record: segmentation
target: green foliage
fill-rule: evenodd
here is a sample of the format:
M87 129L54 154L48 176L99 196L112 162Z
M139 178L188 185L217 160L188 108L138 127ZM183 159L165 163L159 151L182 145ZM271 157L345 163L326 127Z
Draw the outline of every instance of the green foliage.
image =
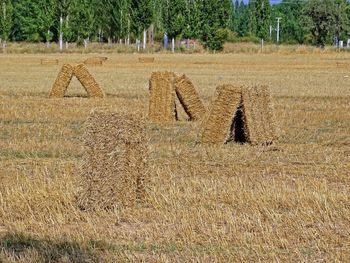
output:
M228 37L229 33L228 29L225 29L219 28L209 34L207 40L204 44L205 48L206 48L213 51L222 51L223 49L224 44L226 41Z
M226 30L229 26L232 19L232 14L233 8L231 0L215 1L217 0L209 0L202 2L201 7L201 39L205 47L209 49L214 51L223 49L223 45L226 40L228 35Z
M305 9L305 13L307 20L309 29L313 37L315 44L324 47L326 43L330 41L333 36L339 36L340 32L346 27L348 23L348 19L346 13L347 2L344 0L339 1L329 0L310 0Z
M165 0L164 8L163 13L163 19L164 29L167 33L170 38L175 38L183 32L184 28L186 25L186 16L185 18L186 10L186 0Z
M266 39L268 38L269 26L271 10L271 6L270 5L269 0L255 0L253 5L252 3L251 8L252 16L253 22L252 20L253 24L252 30L253 29L256 36L262 39Z
M150 25L152 21L152 9L151 0L131 0L131 13L133 25L134 32L137 37L140 38L143 31L147 29Z
M7 0L1 0L0 3L0 33L2 40L7 41L10 35L13 24L13 6L11 1Z
M160 41L165 31L170 38L182 37L188 39L200 39L204 46L212 50L221 50L226 37L227 28L235 34L228 34L230 41L244 41L262 39L269 40L269 26L273 28L271 40L276 39L276 18L281 17L280 31L281 41L285 43L309 43L310 39L317 45L323 46L337 36L345 39L350 33L348 22L350 18L350 3L346 0L283 0L282 3L271 6L268 0L253 0L246 4L241 0L109 0L0 0L0 38L6 41L10 38L17 41L57 41L61 37L68 42L85 40L114 41L125 38L140 39L144 30L150 27L154 28L154 36Z

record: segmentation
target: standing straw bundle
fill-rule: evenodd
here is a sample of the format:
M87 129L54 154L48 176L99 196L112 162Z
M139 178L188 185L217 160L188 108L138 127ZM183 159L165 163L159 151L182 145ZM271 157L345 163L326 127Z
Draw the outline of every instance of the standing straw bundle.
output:
M74 73L74 69L71 65L67 64L63 65L61 70L58 75L55 81L50 94L49 97L52 98L60 98L64 97L66 91L72 79Z
M138 115L127 112L111 112L93 111L86 123L86 128L83 138L87 150L86 150L81 171L81 182L82 190L79 196L78 204L82 209L89 210L93 210L110 209L116 206L133 206L136 202L145 200L146 196L146 186L149 176L147 164L148 146L148 141L146 135L146 128L145 119Z
M247 141L253 145L267 145L271 144L276 139L275 122L274 124L273 110L271 104L271 100L270 95L266 86L254 86L243 89L242 98L243 109L245 117L245 126Z
M75 75L85 89L91 98L92 97L103 98L105 95L103 91L95 80L89 72L85 65L84 64L80 64L75 67L74 72Z
M234 116L241 103L242 97L242 91L241 87L237 87L230 85L224 85L217 88L217 96L211 108L209 115L206 120L204 127L205 127L202 134L202 142L212 144L222 144L226 143L229 139L231 135L232 123Z
M191 120L197 120L201 119L205 116L206 112L206 109L203 104L194 86L190 80L189 78L184 75L181 77L176 79L175 86L177 96L185 111Z
M176 118L175 93L174 83L175 79L175 74L170 72L156 72L152 74L149 85L150 91L149 117L151 121L155 123L162 124L173 122Z

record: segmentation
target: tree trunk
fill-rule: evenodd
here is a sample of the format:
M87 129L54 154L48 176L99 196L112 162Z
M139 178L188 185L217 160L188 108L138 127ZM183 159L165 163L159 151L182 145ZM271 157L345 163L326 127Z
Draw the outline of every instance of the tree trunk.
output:
M172 53L175 53L175 39L173 36L172 41Z
M69 48L69 44L67 40L65 45L66 47L67 50Z
M63 34L62 30L63 24L63 19L61 15L60 20L60 25L59 40L59 48L62 53L63 47Z
M147 32L148 31L144 30L143 35L143 49L146 49L147 39Z
M87 39L84 39L84 47L86 50L88 46L88 42Z
M136 41L137 49L138 53L140 50L140 40L138 39Z

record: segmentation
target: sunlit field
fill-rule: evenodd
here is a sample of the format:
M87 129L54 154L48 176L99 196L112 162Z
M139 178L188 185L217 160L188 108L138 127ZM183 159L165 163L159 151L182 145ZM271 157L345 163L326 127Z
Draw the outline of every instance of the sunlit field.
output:
M101 54L109 58L102 67L88 67L107 95L107 99L88 99L78 80L73 82L65 99L47 99L61 64L80 62L95 54L83 55L0 55L0 262L260 262L350 262L350 54L214 54L173 55ZM199 143L201 123L188 122L184 113L180 113L180 121L164 127L149 124L151 181L149 187L149 202L132 208L117 207L114 211L86 212L79 210L76 201L78 176L84 150L81 138L84 122L92 109L101 107L148 113L148 83L151 72L169 70L179 74L185 73L193 82L206 106L210 106L217 86L221 84L267 84L270 88L279 137L278 141L270 147L254 147L247 145L232 144L215 147L204 146ZM49 57L60 59L59 66L40 65L40 59ZM147 64L138 62L139 56L154 56L155 63Z

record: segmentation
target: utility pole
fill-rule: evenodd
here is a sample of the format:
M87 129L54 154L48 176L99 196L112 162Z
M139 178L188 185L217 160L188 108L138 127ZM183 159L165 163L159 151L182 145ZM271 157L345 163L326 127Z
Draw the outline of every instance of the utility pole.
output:
M280 17L275 18L277 19L277 43L279 43L280 39L280 20L283 18Z

